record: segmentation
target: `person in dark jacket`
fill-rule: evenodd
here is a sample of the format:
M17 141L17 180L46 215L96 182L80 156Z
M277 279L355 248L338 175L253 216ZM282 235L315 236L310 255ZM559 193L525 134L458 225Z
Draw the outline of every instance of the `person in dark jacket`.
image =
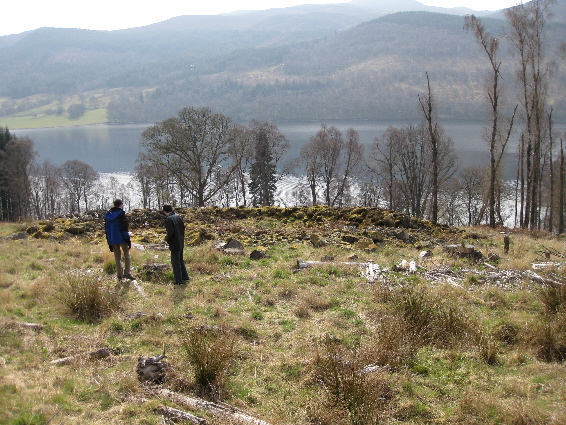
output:
M168 244L171 255L171 263L175 280L174 285L181 285L190 279L189 278L186 268L183 256L185 227L182 219L179 215L175 213L172 206L166 203L163 207L163 212L167 217L165 223L166 233L165 240Z
M128 222L123 208L123 204L120 199L116 199L113 204L114 205L105 215L105 225L106 237L109 248L114 254L116 265L117 276L119 280L124 278L134 280L130 270L130 257L131 241L128 229ZM122 254L123 252L124 268L122 268Z

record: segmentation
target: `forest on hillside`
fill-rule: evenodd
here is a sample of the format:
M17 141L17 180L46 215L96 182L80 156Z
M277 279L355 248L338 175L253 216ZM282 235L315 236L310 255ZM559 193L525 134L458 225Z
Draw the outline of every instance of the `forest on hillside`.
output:
M427 72L435 88L440 115L448 119L483 119L486 114L483 87L489 68L471 34L463 30L464 19L460 16L426 12L402 12L384 16L349 27L319 28L317 33L308 30L312 17L282 17L277 15L264 18L256 29L216 25L205 30L203 25L191 27L181 25L172 29L141 29L101 34L76 30L43 29L35 31L0 49L12 62L0 65L3 78L0 82L0 93L9 98L1 103L0 115L9 115L71 93L91 93L83 95L84 103L93 97L92 92L98 90L97 96L112 96L108 108L108 121L117 123L152 122L166 119L185 106L208 106L241 122L253 119L266 120L395 119L416 120L419 111L414 106L417 95L425 89ZM516 62L504 37L505 20L484 18L485 25L501 38L501 72L504 77L510 110L519 96L515 83ZM552 95L564 92L566 77L563 61L556 61L554 78L549 82L555 120L566 120L566 102L563 96ZM547 24L548 38L547 55L556 57L566 26L561 20ZM34 98L27 101L14 99L32 94Z

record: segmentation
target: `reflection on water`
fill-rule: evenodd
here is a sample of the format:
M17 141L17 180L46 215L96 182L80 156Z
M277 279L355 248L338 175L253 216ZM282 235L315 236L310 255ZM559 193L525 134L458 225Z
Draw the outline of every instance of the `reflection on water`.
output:
M132 124L130 125L98 125L39 129L17 130L11 131L19 137L29 136L34 142L35 149L38 153L38 163L48 160L55 165L60 165L66 161L76 159L91 165L96 171L107 173L133 171L140 149L141 133L152 124ZM441 122L446 133L454 142L454 146L461 162L461 167L486 165L487 157L486 146L482 139L483 123L464 121ZM276 124L290 142L291 148L287 155L288 160L298 157L301 146L308 141L320 128L322 122L306 122L284 121ZM326 124L338 127L344 134L348 128L352 127L358 131L362 143L369 146L376 137L381 137L388 126L404 127L409 122L355 121L327 121ZM516 155L517 135L511 141L508 150L507 170L513 169L516 163ZM566 123L555 125L556 130L562 132L566 131Z

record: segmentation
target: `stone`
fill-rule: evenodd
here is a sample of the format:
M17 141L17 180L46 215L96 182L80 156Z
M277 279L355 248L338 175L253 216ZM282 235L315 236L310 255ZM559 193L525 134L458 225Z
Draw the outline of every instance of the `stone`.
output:
M253 260L259 260L265 258L269 258L269 257L264 251L258 250L256 249L250 253L250 259Z

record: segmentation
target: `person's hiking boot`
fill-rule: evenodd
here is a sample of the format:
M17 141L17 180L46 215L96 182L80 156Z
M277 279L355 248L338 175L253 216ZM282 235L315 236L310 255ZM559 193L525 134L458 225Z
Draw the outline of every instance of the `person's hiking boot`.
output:
M122 277L129 280L135 280L135 278L130 274L126 274Z

